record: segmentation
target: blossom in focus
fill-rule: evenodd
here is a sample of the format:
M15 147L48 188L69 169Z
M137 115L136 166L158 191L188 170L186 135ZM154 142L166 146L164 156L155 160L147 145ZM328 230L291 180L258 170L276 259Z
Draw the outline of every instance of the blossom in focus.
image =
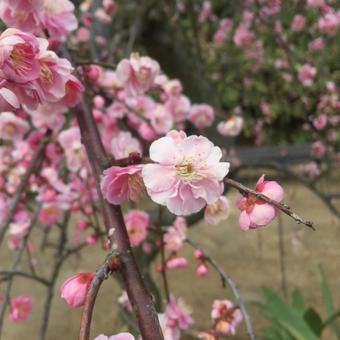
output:
M218 224L219 222L228 218L230 213L230 204L228 199L224 196L220 196L217 200L217 201L213 203L206 206L204 213L204 220L208 223L214 225Z
M155 78L159 73L160 69L159 64L154 60L148 57L140 57L138 53L132 53L129 59L124 59L118 64L116 72L118 80L122 83L124 88L128 94L133 96L140 95L151 88L154 84Z
M104 198L112 204L117 205L121 204L126 201L137 201L141 195L144 191L144 186L141 174L142 169L143 165L133 165L125 167L120 167L114 166L104 170L102 179L101 180L101 190L104 196Z
M10 311L9 316L11 321L15 322L19 321L26 320L30 314L32 307L32 297L28 295L20 295L11 299L10 304Z
M102 334L96 337L94 340L135 340L135 338L131 333L123 332L124 333L119 333L115 335L110 336L106 336Z
M234 137L240 134L241 131L243 126L243 118L239 116L233 116L224 121L219 122L217 126L217 130L221 135L226 136Z
M61 288L61 298L65 299L68 304L72 307L78 308L84 305L87 293L90 285L95 273L91 272L86 273L79 273L71 277L64 282Z
M192 106L187 119L191 122L199 129L203 129L211 126L214 120L214 111L212 107L206 104L196 104Z
M224 186L223 179L229 171L229 163L224 162L220 162L222 155L220 148L213 145L206 137L194 135L187 137L184 132L171 131L167 136L160 138L152 143L150 149L150 159L159 164L149 164L145 165L142 172L142 176L148 193L153 201L159 204L164 205L173 213L177 215L188 215L197 212L203 208L205 204L210 204L215 202L223 191Z
M149 216L146 212L139 210L135 209L131 209L128 213L124 214L124 218L126 226L130 240L132 246L136 246L140 245L141 242L144 241L147 236L147 230L149 223Z
M299 68L298 73L298 78L304 86L311 86L317 73L317 69L309 64L305 64Z
M14 113L10 112L4 112L0 113L0 139L2 139L12 141L16 141L21 140L28 131L29 129L29 124L23 119L15 115Z
M38 60L39 46L37 38L32 35L13 28L9 28L0 34L0 68L1 66L0 74L2 78L18 83L25 83L35 79L39 76L40 70L40 66Z
M236 331L236 327L242 320L242 314L239 309L235 307L231 301L227 300L215 300L213 303L211 314L212 319L215 321L215 329L219 335L226 336L235 335Z
M242 197L244 196L238 198L236 204L241 211L239 219L239 223L242 230L245 231L259 226L263 226L268 224L276 217L277 213L277 209L268 203L267 203L253 195L250 194L246 197ZM262 175L257 182L255 187L255 191L259 192L273 200L280 202L282 201L284 194L283 188L275 181L267 181L264 179L264 175Z

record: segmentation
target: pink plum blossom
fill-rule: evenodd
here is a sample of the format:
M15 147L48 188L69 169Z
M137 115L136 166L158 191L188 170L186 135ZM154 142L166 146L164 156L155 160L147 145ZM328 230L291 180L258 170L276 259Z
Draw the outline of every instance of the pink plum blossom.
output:
M151 125L157 134L164 134L170 131L172 127L173 123L173 118L171 114L167 109L165 106L159 104L155 106L155 109L148 113L147 117L150 119Z
M29 125L24 119L17 117L14 113L10 112L4 112L0 113L0 139L2 139L12 141L16 141L21 140L28 131L29 129Z
M11 299L10 306L10 312L9 316L11 321L16 322L20 321L25 320L27 319L31 312L32 306L32 297L29 295L20 295Z
M295 15L292 22L291 27L292 30L296 32L298 32L302 30L304 27L306 18L302 15Z
M235 335L236 331L236 326L243 320L242 314L239 309L235 307L231 301L227 300L215 300L213 303L211 314L212 319L216 322L215 328L218 333L223 336L228 336Z
M217 201L213 203L206 206L204 213L204 220L208 223L214 225L215 225L224 220L228 218L230 213L230 205L229 200L224 196L220 196Z
M335 34L340 23L340 19L338 14L332 11L328 13L327 13L321 18L319 19L318 23L318 27L321 31L326 33L331 36L335 35Z
M134 153L136 152L142 154L142 149L140 144L138 140L132 136L130 132L120 132L117 136L112 139L111 146L111 150L113 155L115 159L119 159L126 158L128 157L130 153Z
M167 270L171 270L179 268L184 268L188 266L188 262L186 258L182 257L171 257L166 263L166 268Z
M214 120L214 111L212 107L206 104L196 104L192 106L188 116L188 120L192 122L198 129L203 129L211 126Z
M115 335L110 336L106 336L102 334L96 337L94 340L135 340L135 338L131 333L123 332L124 333L119 333Z
M39 12L39 18L44 27L48 30L50 36L54 38L61 38L65 37L72 31L76 29L78 25L77 20L74 14L74 6L72 2L68 0L44 0L43 5L43 10Z
M144 191L144 186L141 174L142 169L143 165L133 165L125 167L120 167L114 166L104 170L103 175L101 182L101 190L104 196L104 198L112 204L117 205L121 204L126 201L137 201L141 195Z
M60 144L64 150L66 157L68 169L73 172L77 172L84 165L86 160L86 156L84 148L81 142L80 131L78 127L72 127L62 131L59 135L58 140Z
M26 32L34 33L40 30L40 22L38 16L38 14L42 9L43 0L2 0L0 6L0 18L4 21L7 26L11 27L15 27Z
M234 35L233 40L236 46L242 47L250 44L254 38L255 34L246 26L248 25L240 24L237 28Z
M172 295L171 294L170 299L170 300L166 307L165 312L166 316L171 320L176 322L176 326L180 329L184 330L189 328L194 322L192 318L191 317L191 311L190 309L184 302L181 298L177 299Z
M325 145L320 141L317 141L312 144L312 149L311 151L313 156L319 159L323 157L325 155L326 149Z
M95 273L91 272L86 273L79 273L71 277L64 282L61 288L61 298L65 299L68 304L72 307L78 308L84 305L87 293L90 285L95 274Z
M49 204L45 204L41 209L38 216L39 220L44 224L48 225L52 225L58 222L60 217L61 217L61 213L60 209L57 205L52 203L47 203Z
M179 340L180 338L181 333L180 329L176 326L176 319L174 322L170 319L168 317L165 313L161 314L158 314L159 321L162 332L164 339L165 340Z
M0 112L11 111L15 109L19 109L20 105L19 101L15 93L9 89L4 86L5 87L0 88Z
M206 203L210 204L215 202L223 191L224 186L222 181L228 172L230 163L220 162L222 155L220 148L213 145L206 137L194 135L187 137L184 132L171 131L167 136L160 138L152 143L150 149L150 159L159 164L148 164L144 166L142 173L144 183L152 200L159 204L164 205L173 213L177 215L188 215L197 212L203 208Z
M128 94L133 96L140 95L151 88L154 84L155 77L157 76L160 70L159 64L155 61L148 57L140 57L138 53L132 53L129 59L124 59L118 64L116 73L119 80L123 85Z
M323 114L320 115L314 118L312 122L314 127L318 130L322 130L326 127L328 120L327 115Z
M0 74L3 78L19 83L24 83L38 78L40 71L40 66L38 60L39 47L38 40L32 35L10 27L0 34L0 63L1 69Z
M224 121L219 122L217 126L217 130L221 135L230 137L234 137L240 134L241 131L243 126L243 118L239 116L233 116Z
M182 247L183 243L186 238L186 234L187 230L186 221L183 217L179 216L174 220L173 226L169 227L164 235L165 248L170 251L172 252L176 252Z
M239 197L236 204L241 211L239 219L239 223L242 230L244 231L266 225L270 223L277 215L277 209L268 203L267 203L253 195L249 194L248 197ZM264 175L262 175L257 182L255 187L255 191L259 192L275 201L280 202L282 201L284 193L283 188L275 181L267 181L264 179Z
M171 97L165 102L165 106L171 114L175 122L180 122L185 120L190 110L191 104L190 105L190 101L186 96L182 95L179 95L181 96L175 96Z
M208 274L208 270L209 272L207 265L205 263L201 263L197 266L196 270L196 274L201 277L207 276Z
M309 64L305 64L299 68L298 73L298 77L302 84L306 86L311 86L317 73L317 69Z
M124 218L127 230L129 235L130 241L132 246L136 246L140 245L141 242L144 241L147 236L147 230L149 223L149 216L146 212L139 210L135 209L131 209L128 213L124 214Z

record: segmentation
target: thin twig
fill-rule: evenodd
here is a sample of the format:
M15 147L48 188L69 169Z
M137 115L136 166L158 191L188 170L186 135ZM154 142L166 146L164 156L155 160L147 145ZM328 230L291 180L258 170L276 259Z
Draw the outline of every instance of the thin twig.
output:
M96 300L97 295L102 284L105 279L107 279L114 269L120 269L120 263L119 256L116 252L112 251L107 257L105 261L101 267L97 271L92 281L87 294L85 304L83 308L82 318L81 320L79 340L89 340L91 325L92 316L94 307Z
M224 287L226 283L230 287L243 316L249 337L250 339L255 340L255 335L252 326L250 318L236 285L234 282L227 274L224 270L213 257L212 257L203 249L201 245L189 238L186 238L186 242L194 248L196 249L200 249L204 256L205 260L209 262L221 276L224 285Z
M32 274L14 270L16 271L0 271L0 276L4 276L3 277L4 280L8 280L12 277L17 276L19 276L33 280L44 285L48 285L50 283L47 280L39 276ZM1 282L3 280L1 279L0 279Z
M299 224L303 224L312 229L315 230L315 229L312 222L308 221L305 220L297 215L291 210L289 206L283 203L278 202L261 193L251 189L236 181L230 178L226 177L224 180L225 183L233 187L239 191L243 196L247 196L252 195L259 199L264 201L280 210L295 220L295 222Z
M41 160L42 162L44 150L46 145L49 140L50 135L50 131L48 131L45 136L41 141L34 153L25 173L21 179L20 183L16 189L15 193L10 202L7 209L7 213L0 225L0 246L2 242L9 225L10 224L15 213L20 200L22 194L27 188L28 182L30 177L40 166Z

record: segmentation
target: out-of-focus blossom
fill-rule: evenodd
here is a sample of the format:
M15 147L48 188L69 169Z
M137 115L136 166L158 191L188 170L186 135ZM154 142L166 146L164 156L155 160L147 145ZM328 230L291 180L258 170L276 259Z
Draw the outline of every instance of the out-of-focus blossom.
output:
M214 120L214 111L212 107L206 104L196 104L192 106L188 116L188 120L192 122L198 129L203 129L211 126Z
M313 156L319 159L323 157L325 155L326 149L325 145L320 141L317 141L312 144L312 148L311 151Z
M117 136L112 139L111 146L111 150L113 155L115 159L119 159L126 158L128 157L130 153L136 153L142 154L142 149L140 144L138 140L132 136L130 132L120 132Z
M205 263L201 263L197 266L196 271L196 273L198 276L203 277L207 275L208 275L208 268L206 264Z
M296 32L298 32L302 30L304 27L306 18L302 15L295 15L292 22L291 27L292 30Z
M166 268L167 270L171 270L179 268L184 268L188 266L188 262L186 258L182 257L173 257L168 260L167 260L166 264Z
M239 197L236 204L241 211L239 219L239 223L242 230L244 231L266 225L270 223L277 215L277 209L268 203L267 203L253 195L249 194L248 197ZM284 192L281 186L275 181L266 181L263 174L257 182L255 187L255 191L259 192L277 202L281 202L283 198Z
M298 73L298 77L302 84L306 86L311 86L317 73L317 69L309 64L305 64L299 68Z
M120 167L114 166L104 170L103 175L101 182L101 190L106 200L107 200L112 204L119 205L128 200L133 201L137 201L144 191L144 186L141 174L142 169L143 165L132 165L125 167Z
M191 311L181 298L177 299L172 295L171 294L170 299L170 300L166 307L165 313L167 317L171 320L176 322L176 326L181 329L188 329L194 322L191 316Z
M322 130L326 127L328 120L327 115L323 114L320 115L314 118L312 122L314 127L318 130Z
M164 235L165 248L170 251L172 252L176 252L181 248L186 237L187 226L186 225L186 221L183 217L179 216L178 216L172 226L168 228L166 233Z
M197 212L203 208L205 204L210 204L215 202L223 191L224 186L222 181L228 172L230 163L220 162L222 155L220 148L216 147L206 137L192 135L187 138L184 132L171 131L166 137L160 138L151 144L150 151L150 158L155 162L160 164L148 164L144 166L142 173L144 183L151 198L157 203L162 205L166 205L171 212L177 215L188 215Z
M12 141L14 142L22 139L24 135L28 132L29 128L29 124L23 119L16 116L14 113L10 112L4 112L0 113L0 139Z
M215 329L219 335L224 336L228 336L235 335L236 331L236 327L242 320L242 314L239 309L235 307L231 301L227 300L215 300L213 303L211 314L212 319L216 322Z
M27 319L31 312L33 298L29 295L20 295L11 299L10 306L10 312L9 316L11 321L16 322L20 321L25 320Z
M190 110L191 104L190 105L190 101L186 96L182 95L179 95L181 96L175 96L171 97L166 101L165 106L171 114L175 122L180 122L185 120Z
M118 298L118 303L128 310L130 312L134 311L133 310L132 306L129 300L127 292L124 290L120 296Z
M164 134L171 130L173 123L173 118L171 114L167 109L165 106L159 104L154 107L156 108L147 114L148 118L150 119L151 125L155 131L159 134Z
M78 308L84 305L87 293L90 285L95 274L96 273L91 272L87 273L80 273L73 276L66 280L63 284L61 288L61 298L65 299L68 304L72 307Z
M126 226L130 240L132 246L137 246L141 244L145 240L147 236L147 231L149 223L149 216L146 212L135 209L131 209L128 213L124 214L124 218Z
M246 46L250 44L253 40L255 35L253 31L249 30L249 29L246 25L240 24L237 28L234 35L233 40L235 44L236 45L240 47Z
M131 333L123 332L124 333L119 333L115 335L110 336L106 336L102 334L96 337L94 340L135 340L135 338Z
M43 223L47 225L52 225L59 221L60 216L61 218L61 213L60 209L56 204L50 203L49 204L45 204L41 209L38 216L39 220Z
M217 130L221 135L226 136L234 137L240 134L241 131L243 126L243 118L239 116L233 116L224 121L219 122L217 126Z
M219 222L228 218L230 213L230 205L229 200L224 196L220 196L217 201L213 203L206 206L204 214L204 218L207 223L214 225L218 224Z
M323 32L331 36L335 35L335 34L340 23L340 21L339 14L335 12L331 11L332 12L327 13L321 18L319 19L318 24L318 28Z

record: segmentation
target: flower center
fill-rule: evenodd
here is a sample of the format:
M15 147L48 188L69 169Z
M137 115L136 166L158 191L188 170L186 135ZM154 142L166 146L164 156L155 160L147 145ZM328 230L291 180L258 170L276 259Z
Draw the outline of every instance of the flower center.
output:
M41 66L40 75L40 79L45 82L51 84L53 80L53 76L51 71L47 65L43 64Z
M7 123L4 127L4 129L5 133L9 136L13 136L14 135L16 131L16 128L15 124L11 123Z
M197 180L202 178L195 170L194 166L190 163L186 162L182 164L176 166L176 173L180 178L183 182L190 182L194 180Z
M24 49L20 47L20 44L16 45L11 52L10 57L11 62L14 68L18 70L19 71L30 71L31 69L31 67L29 63L27 62L25 62L25 56Z

